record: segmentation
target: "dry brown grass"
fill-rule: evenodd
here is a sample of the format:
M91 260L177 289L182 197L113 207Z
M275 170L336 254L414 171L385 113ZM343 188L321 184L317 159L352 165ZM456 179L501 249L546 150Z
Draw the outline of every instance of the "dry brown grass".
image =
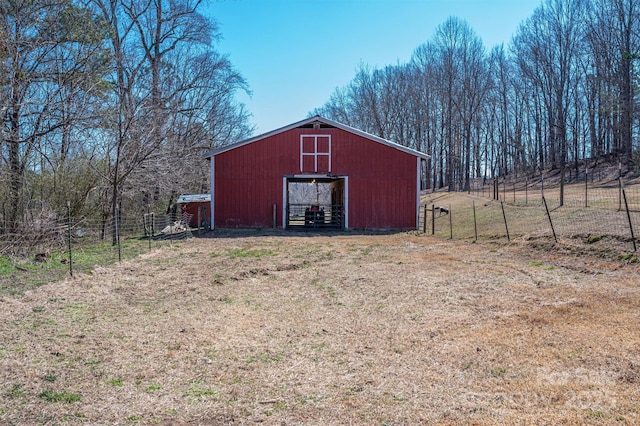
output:
M302 234L235 232L216 238L192 240L173 248L168 247L95 273L42 287L23 296L0 299L0 424L149 424L180 425L244 423L285 424L472 424L640 424L640 283L638 265L536 250L516 244L506 246L443 241L411 233L384 235L335 234L316 236Z

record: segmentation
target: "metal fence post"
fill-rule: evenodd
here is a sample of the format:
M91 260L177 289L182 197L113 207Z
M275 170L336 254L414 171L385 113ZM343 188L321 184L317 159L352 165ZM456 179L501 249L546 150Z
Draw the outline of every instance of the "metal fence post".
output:
M145 232L147 233L148 243L148 248L150 252L151 250L152 231L151 214L147 213L144 218L145 226Z
M452 217L452 211L450 203L449 205L449 212L448 212L450 228L450 239L453 239L453 234Z
M116 206L115 219L114 217L115 233L116 240L118 255L118 262L121 262L121 247L120 243L119 224L119 220L120 210L119 205Z
M475 201L474 199L472 203L473 208L474 226L474 230L475 240L477 243L478 239L477 222L476 214L476 210Z
M503 194L502 201L506 201L506 194L507 180L506 175L503 179Z
M493 190L492 199L497 200L498 198L498 182L497 178L494 178L493 181Z
M631 218L627 200L626 193L626 192L623 185L622 178L620 178L620 185L622 192L623 197L627 216L631 235L632 243L633 243L634 251L635 252L637 251L637 247L634 232Z
M502 209L503 217L505 225L506 232L508 241L510 242L510 237L507 220L504 208L504 202L501 201L501 205Z
M620 161L619 163L618 169L619 175L619 196L618 211L621 211L622 207L622 195L623 197L622 190L622 171L621 173L622 167Z
M70 205L70 201L67 201L68 223L68 244L69 266L69 270L70 276L73 276L72 257L72 229L71 231L72 225L71 212Z
M545 198L543 194L542 199L543 203L545 207L547 216L551 227L554 239L554 240L557 244L557 238L553 223L551 218L547 203Z
M426 233L427 223L427 216L428 208L426 203L424 206L423 224L423 233L427 234Z
M585 168L585 207L588 207L588 168Z
M435 235L435 204L432 204L431 213L432 211L432 235Z

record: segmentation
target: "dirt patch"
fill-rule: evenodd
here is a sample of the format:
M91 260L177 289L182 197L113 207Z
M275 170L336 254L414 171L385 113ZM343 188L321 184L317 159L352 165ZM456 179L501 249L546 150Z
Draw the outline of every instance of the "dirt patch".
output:
M453 243L411 233L362 235L340 233L319 235L272 233L232 232L169 247L94 273L39 288L21 297L3 297L0 315L0 423L7 424L270 424L638 424L640 420L640 317L640 281L637 264L579 257L561 252L535 250L527 245Z

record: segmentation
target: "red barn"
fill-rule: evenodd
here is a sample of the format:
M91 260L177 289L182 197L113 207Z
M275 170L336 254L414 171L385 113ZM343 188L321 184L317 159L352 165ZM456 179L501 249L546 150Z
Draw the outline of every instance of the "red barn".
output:
M210 158L211 204L211 228L252 227L367 229L418 229L421 161L427 159L427 155L356 129L321 117L315 116L267 133L204 153L205 158Z

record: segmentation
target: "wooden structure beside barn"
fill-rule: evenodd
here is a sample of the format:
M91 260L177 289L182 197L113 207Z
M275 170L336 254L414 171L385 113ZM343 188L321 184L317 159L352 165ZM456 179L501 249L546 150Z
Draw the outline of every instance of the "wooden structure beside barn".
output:
M418 229L421 161L430 158L425 154L334 121L316 116L255 137L205 153L204 157L210 159L211 205L211 228L249 227L260 228L272 227L318 229L327 228L350 229Z
M176 203L179 207L180 216L188 215L189 219L188 225L192 228L200 228L204 223L208 224L210 219L211 198L211 194L188 194L184 195L180 195Z

